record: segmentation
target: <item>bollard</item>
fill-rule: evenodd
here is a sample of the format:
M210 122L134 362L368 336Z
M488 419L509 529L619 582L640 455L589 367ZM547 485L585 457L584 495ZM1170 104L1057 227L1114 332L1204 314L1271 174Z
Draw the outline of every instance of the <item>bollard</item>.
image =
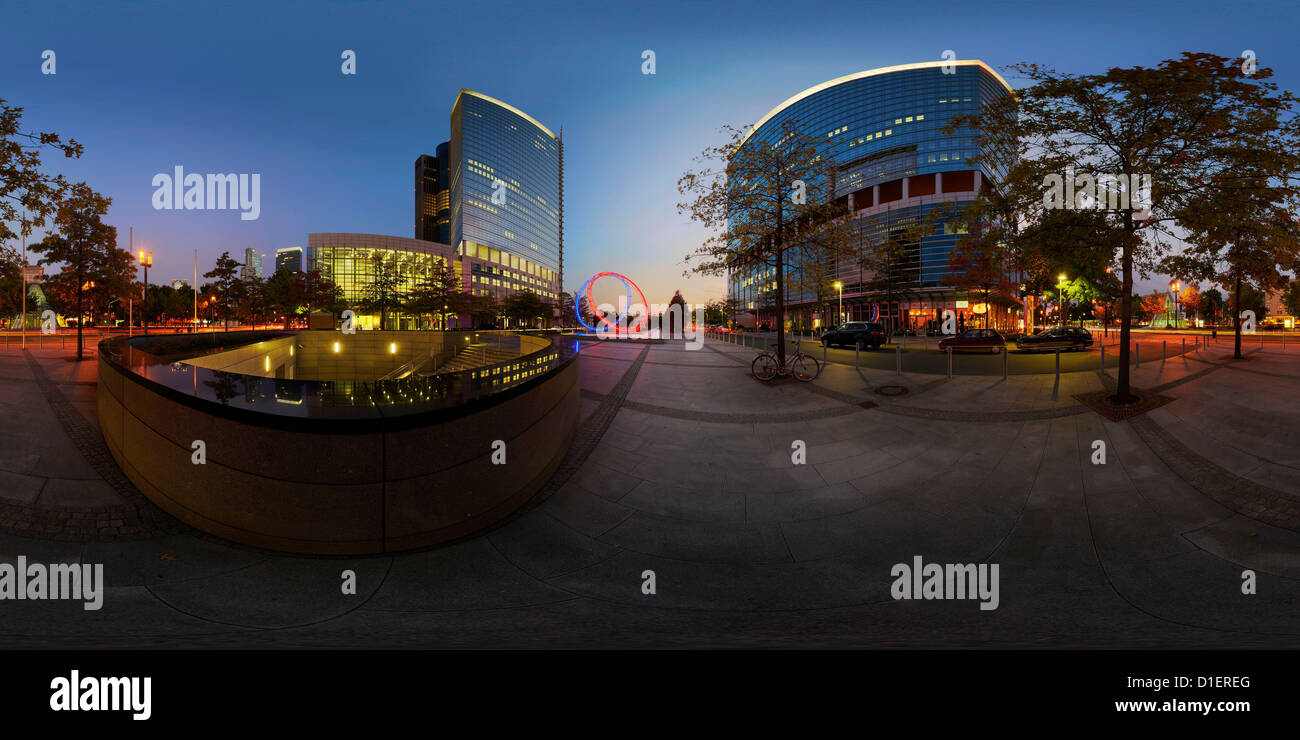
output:
M1140 367L1140 343L1134 343L1134 349L1135 367Z
M822 362L823 366L826 364L827 358L827 344L823 343L822 348L823 346L823 358Z
M860 341L855 342L855 369L859 367L859 354L861 350L862 346L861 340Z
M1002 375L1005 382L1007 378L1008 358L1009 352L1005 346L1001 351L1003 362L1003 371Z
M1185 337L1181 338L1182 344L1182 354L1185 358L1186 352L1185 341Z
M1058 347L1055 352L1055 369L1056 379L1059 384L1060 368L1060 350Z
M896 371L898 374L902 374L901 363L901 345L895 345L896 355Z
M1105 367L1105 346L1103 343L1100 349L1100 371L1104 373Z
M948 372L947 376L950 381L952 377L952 348L948 346L947 350L948 360Z
M1162 340L1162 363L1163 365L1166 359L1167 349L1166 344L1167 346L1167 340Z

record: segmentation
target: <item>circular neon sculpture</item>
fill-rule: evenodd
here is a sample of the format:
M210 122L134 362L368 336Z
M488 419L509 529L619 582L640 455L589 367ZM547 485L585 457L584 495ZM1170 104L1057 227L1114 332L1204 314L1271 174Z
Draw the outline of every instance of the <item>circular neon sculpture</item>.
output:
M578 297L585 295L588 302L599 321L605 328L589 325L584 321L580 311L581 301L575 301L575 313L580 324L592 332L607 331L620 332L619 326L627 314L619 316L615 322L610 322L607 317L596 315L596 305L592 296L592 289L595 282L604 277L612 277L621 281L625 287L627 302L629 308L633 305L640 305L643 311L635 328L629 328L627 333L636 333L642 330L647 319L646 310L647 303L643 294L637 285L624 275L614 272L601 272L588 279L578 291ZM640 300L640 304L634 304L632 300L632 293L634 289Z

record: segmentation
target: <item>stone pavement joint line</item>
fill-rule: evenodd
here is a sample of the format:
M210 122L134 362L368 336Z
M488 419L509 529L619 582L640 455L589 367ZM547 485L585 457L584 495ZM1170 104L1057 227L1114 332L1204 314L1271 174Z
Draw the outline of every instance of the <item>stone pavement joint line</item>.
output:
M181 531L187 528L146 499L121 472L98 431L78 412L49 378L30 352L25 352L37 385L56 419L75 447L91 467L127 503L116 505L81 507L0 500L0 530L28 537L64 541L107 541L149 539Z
M650 346L643 347L637 357L609 393L604 396L600 405L577 430L568 452L555 472L531 501L509 519L514 519L539 505L556 492L580 469L602 439L620 408L624 405L626 397L649 354ZM592 397L587 390L582 390L582 397Z
M1300 531L1300 498L1271 488L1234 474L1193 451L1157 423L1145 416L1138 416L1128 422L1143 440L1170 468L1190 485L1217 502L1245 516L1267 524L1293 531Z

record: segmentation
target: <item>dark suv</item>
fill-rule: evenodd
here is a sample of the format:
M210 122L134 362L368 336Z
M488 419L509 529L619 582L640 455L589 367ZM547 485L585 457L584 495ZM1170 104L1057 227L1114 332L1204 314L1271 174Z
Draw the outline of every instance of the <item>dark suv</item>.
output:
M820 338L823 346L853 346L859 342L865 347L879 348L885 341L885 330L881 324L866 322L847 322L832 330L825 332Z

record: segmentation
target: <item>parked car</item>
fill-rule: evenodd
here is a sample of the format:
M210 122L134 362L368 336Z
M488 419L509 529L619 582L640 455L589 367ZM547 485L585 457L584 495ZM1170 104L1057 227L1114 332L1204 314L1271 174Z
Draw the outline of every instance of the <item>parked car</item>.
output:
M846 322L835 329L827 331L821 335L820 340L823 346L854 346L859 342L865 347L879 348L885 341L885 329L881 324L868 322Z
M950 348L955 352L962 351L978 351L998 353L1005 350L1006 346L1005 340L998 331L991 329L971 329L957 335L945 338L939 342L939 350L944 351Z
M1058 349L1065 350L1085 350L1093 344L1092 334L1086 329L1075 326L1063 326L1045 330L1031 336L1020 337L1015 344L1019 350L1028 352L1051 351Z

